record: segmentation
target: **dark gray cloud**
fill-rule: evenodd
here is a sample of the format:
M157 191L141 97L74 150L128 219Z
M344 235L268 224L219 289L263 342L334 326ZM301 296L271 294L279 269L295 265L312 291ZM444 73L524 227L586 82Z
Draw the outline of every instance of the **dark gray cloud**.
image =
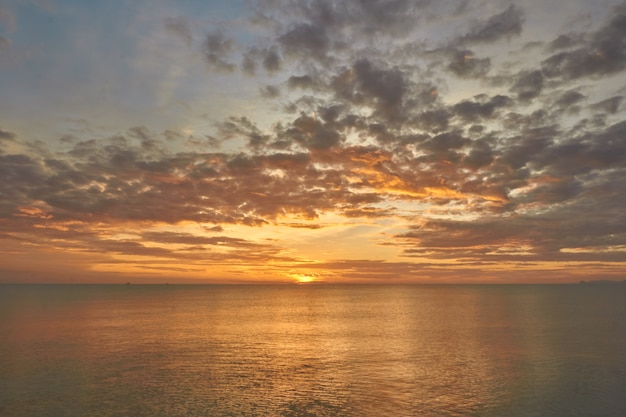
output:
M575 90L571 90L566 92L559 96L557 100L554 102L554 106L561 110L565 110L572 109L572 107L584 100L586 98L583 94Z
M262 65L263 69L268 73L273 74L280 70L282 58L276 50L276 47L271 47L267 49L260 49L256 47L251 47L242 55L241 68L244 74L251 76L256 75L258 66Z
M280 96L280 90L279 88L275 86L267 85L260 89L260 93L262 97L269 98L276 98Z
M416 126L423 130L435 133L437 133L448 128L450 120L452 114L449 110L443 109L437 109L423 112L419 114L415 117L415 122Z
M246 140L251 149L257 149L266 145L270 139L268 135L260 130L254 123L244 116L239 118L233 117L219 124L219 133L222 140L229 140L235 138L241 138Z
M343 70L331 80L331 87L337 99L348 102L355 106L361 107L368 107L374 111L373 116L389 122L393 122L406 117L406 105L410 104L405 100L409 91L410 84L403 71L398 68L389 68L377 65L366 59L360 59L353 63L351 68ZM431 92L426 92L426 101L428 97ZM414 99L422 98L418 96Z
M455 114L466 121L477 121L481 119L488 119L494 117L499 109L512 105L512 101L508 96L498 95L490 98L486 97L477 97L477 100L473 101L463 101L454 105L452 109Z
M210 67L218 71L231 72L235 69L235 65L229 61L230 55L234 48L234 45L232 40L226 38L222 32L217 31L207 34L203 45L203 49L207 62L209 63Z
M257 64L255 57L257 55L257 51L253 50L250 50L243 56L241 64L241 69L246 75L254 76L256 72Z
M623 260L623 255L619 252L605 252L591 251L578 254L566 251L572 248L586 248L593 249L618 245L623 245L626 239L623 217L617 206L622 203L622 199L606 207L606 211L600 214L601 225L598 224L598 212L592 215L588 211L591 207L579 184L574 181L562 184L556 183L547 184L532 192L534 198L540 197L552 202L575 199L568 205L554 205L551 209L542 211L534 215L530 214L518 216L512 218L486 217L479 221L468 222L464 221L432 220L421 226L414 226L411 231L398 236L399 242L407 246L407 254L413 256L423 256L427 254L443 258L463 256L467 260L489 260L502 262L511 260L540 261L552 261L591 260L612 262ZM573 215L582 209L582 213L589 213L590 217ZM604 184L599 187L604 188L608 184ZM456 238L449 239L450 234Z
M343 140L342 135L336 130L316 118L305 115L302 115L293 122L292 128L287 133L287 137L308 149L327 149L337 145Z
M582 34L562 34L552 41L547 45L546 49L553 52L559 50L572 48L578 46L584 38L583 38Z
M369 61L364 59L356 62L353 67L354 72L358 89L366 96L372 98L377 102L376 106L384 113L390 113L398 111L402 104L403 96L406 94L407 82L402 72L397 69L385 69L377 68Z
M543 61L542 66L543 73L549 77L557 77L567 81L585 77L594 77L612 74L623 71L626 67L626 5L622 4L614 10L609 21L596 31L587 35L583 40L578 42L572 49L556 53ZM558 38L552 42L558 45L564 42Z
M521 9L511 4L504 12L491 16L487 21L476 24L462 39L467 42L473 43L493 42L504 38L508 38L520 34L522 30L523 16Z
M303 75L299 76L295 75L291 75L287 81L288 87L292 89L296 88L303 89L314 89L318 86L318 82L313 76L309 75Z
M486 75L490 68L490 58L477 58L471 50L458 50L453 52L447 67L451 72L460 77L465 78L480 78Z
M349 34L357 38L364 37L369 38L379 36L403 36L415 29L416 23L421 21L425 13L433 2L429 0L412 1L408 0L369 0L345 2L338 2L322 0L294 4L290 2L281 2L282 10L286 11L301 18L301 20L315 27L324 28L333 38L338 40L337 45L344 45L345 41L338 39L344 35Z
M165 232L146 232L140 236L146 241L169 244L203 245L240 248L251 247L261 247L262 245L239 238L235 238L226 236L200 236L187 233Z
M3 197L0 203L0 213L3 218L10 218L17 206L28 204L45 185L47 178L42 166L34 159L27 155L21 154L14 154L4 155L0 154L0 174L3 180L0 184L0 193Z
M11 141L15 140L16 136L16 134L12 132L0 129L0 140Z
M271 48L265 52L263 59L263 66L265 70L271 73L275 72L280 70L281 58L279 54L277 53L275 49Z
M538 70L532 71L524 71L516 76L514 83L510 89L510 91L516 93L519 99L523 101L530 100L540 95L544 87L544 76L542 72Z
M484 139L480 139L472 142L471 149L463 161L469 167L474 170L490 165L494 159L494 151L491 144L489 140Z
M278 38L278 40L286 55L301 57L312 57L321 60L325 59L331 43L325 32L325 26L316 26L306 23L301 23L296 25L287 32Z
M552 144L545 148L543 152L534 158L535 167L539 169L548 169L558 176L584 174L588 173L593 170L606 170L623 167L626 162L626 122L619 122L598 133L589 133L573 137L569 140Z
M610 113L608 114L613 114L617 113L624 98L623 96L616 96L601 101L593 104L591 107L594 111L601 112Z
M423 144L424 149L437 153L446 152L452 149L459 149L468 143L469 143L469 139L465 138L458 132L447 132L435 136Z

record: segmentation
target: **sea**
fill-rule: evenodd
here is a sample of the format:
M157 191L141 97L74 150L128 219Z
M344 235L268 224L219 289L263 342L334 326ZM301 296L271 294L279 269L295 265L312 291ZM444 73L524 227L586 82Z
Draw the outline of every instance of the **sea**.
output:
M582 416L626 417L626 285L318 285L0 285L0 417L178 416L356 416L361 417L400 416Z

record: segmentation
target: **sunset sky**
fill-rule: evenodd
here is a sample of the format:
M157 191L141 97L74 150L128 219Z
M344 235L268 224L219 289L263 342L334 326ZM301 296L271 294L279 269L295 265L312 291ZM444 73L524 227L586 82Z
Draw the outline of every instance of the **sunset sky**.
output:
M607 0L588 1L410 0L309 1L1 0L0 5L0 282L305 282L534 283L626 278L626 26L626 2Z

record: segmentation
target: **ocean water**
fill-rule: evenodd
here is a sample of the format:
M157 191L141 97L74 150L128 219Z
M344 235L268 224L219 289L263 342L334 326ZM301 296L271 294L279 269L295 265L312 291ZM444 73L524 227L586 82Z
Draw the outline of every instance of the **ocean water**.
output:
M626 285L498 286L352 286L310 285L277 286L89 285L0 285L0 417L36 416L308 416L626 416Z

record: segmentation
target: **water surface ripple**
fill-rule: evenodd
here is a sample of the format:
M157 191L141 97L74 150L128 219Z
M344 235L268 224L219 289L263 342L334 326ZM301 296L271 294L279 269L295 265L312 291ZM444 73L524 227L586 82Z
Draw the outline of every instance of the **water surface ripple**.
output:
M626 287L618 285L508 286L182 286L0 285L0 417L53 416L360 416L626 416L626 324Z

